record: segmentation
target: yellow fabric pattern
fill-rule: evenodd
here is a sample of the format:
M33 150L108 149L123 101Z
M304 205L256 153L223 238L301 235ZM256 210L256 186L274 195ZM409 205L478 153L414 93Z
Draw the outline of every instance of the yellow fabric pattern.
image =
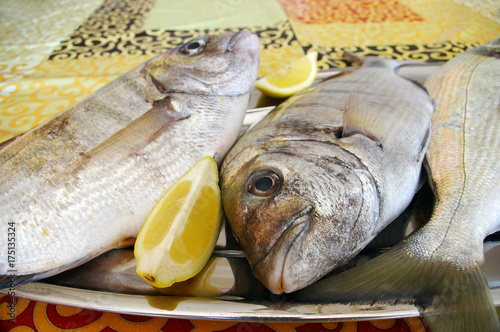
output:
M338 0L312 1L281 0L285 8L289 8L287 12L301 42L308 42L318 47L331 45L339 47L356 46L409 44L414 45L441 43L445 41L458 42L471 42L484 43L499 37L500 25L495 20L478 14L469 7L451 0L430 1L426 0L396 1L380 1L376 0L366 1ZM329 6L331 13L324 10L324 6ZM300 6L293 5L300 2ZM293 6L288 7L291 2Z
M9 96L0 101L1 112L0 117L0 140L6 140L44 122L55 115L75 104L116 78L123 73L146 61L147 56L134 56L124 57L118 56L99 59L91 58L85 58L74 60L63 60L45 61L33 68L32 73L21 82L7 82L2 86L4 90L9 91Z
M342 59L343 51L353 51L362 54L423 61L446 61L462 51L498 37L500 29L499 1L459 0L282 0L253 2L245 0L220 0L208 3L194 0L180 4L159 0L95 0L82 2L74 0L55 0L45 1L24 0L2 2L0 27L3 32L0 41L0 141L5 141L29 129L80 100L120 74L154 55L173 48L202 33L218 33L225 30L250 29L258 34L262 45L260 75L265 75L281 63L299 58L312 48L319 52L318 66L321 69L347 66Z
M265 0L229 0L207 1L191 0L179 1L157 0L144 25L144 29L156 29L160 28L171 29L191 29L224 28L254 26L268 26L280 21L286 20L286 16L278 2Z

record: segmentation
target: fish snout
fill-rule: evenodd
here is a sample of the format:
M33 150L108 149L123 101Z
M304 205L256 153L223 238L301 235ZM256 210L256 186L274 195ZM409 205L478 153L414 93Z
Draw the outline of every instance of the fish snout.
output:
M259 50L259 40L256 34L246 30L244 30L239 32L232 36L228 44L227 50L232 52L241 47L247 47L252 50Z

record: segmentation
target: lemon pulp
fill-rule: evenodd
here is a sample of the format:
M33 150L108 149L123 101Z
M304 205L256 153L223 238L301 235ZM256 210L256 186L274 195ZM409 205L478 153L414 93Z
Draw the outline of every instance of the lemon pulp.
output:
M216 162L210 157L205 157L200 160L167 191L156 204L147 218L137 238L134 251L137 261L136 271L145 280L157 288L165 288L176 282L187 280L202 270L212 253L219 234L222 218L222 209L218 184L218 172Z

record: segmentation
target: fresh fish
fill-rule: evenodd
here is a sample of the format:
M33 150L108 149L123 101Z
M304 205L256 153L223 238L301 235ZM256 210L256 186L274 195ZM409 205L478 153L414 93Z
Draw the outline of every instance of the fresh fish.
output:
M44 125L28 132L0 150L0 214L1 222L0 251L0 285L4 287L13 284L43 278L78 265L104 252L133 242L150 210L169 186L203 156L212 156L219 163L237 138L257 73L260 50L257 36L247 31L243 32L202 36L178 48L153 58L132 70Z
M345 263L359 252L409 205L418 187L421 165L429 139L433 104L427 93L421 86L400 77L394 72L399 63L393 60L367 57L362 67L354 72L330 79L290 98L270 113L237 141L224 160L221 172L221 185L224 208L232 229L256 275L270 291L276 294L293 292L311 284L335 268Z
M433 120L432 138L427 153L427 168L436 197L433 213L428 222L388 252L359 267L330 279L325 279L298 293L296 298L300 300L324 301L404 301L415 302L420 308L432 331L500 331L500 326L484 272L483 239L500 228L500 124L500 39L464 53L449 61L426 81L425 85L437 104Z

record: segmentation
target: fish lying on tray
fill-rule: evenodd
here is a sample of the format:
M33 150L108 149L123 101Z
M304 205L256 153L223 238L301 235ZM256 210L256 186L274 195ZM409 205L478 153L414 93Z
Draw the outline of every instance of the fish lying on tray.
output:
M424 83L436 103L431 141L427 154L429 177L437 198L431 218L425 225L386 253L367 263L337 276L325 279L297 293L295 298L302 301L340 301L357 302L364 301L415 302L420 308L432 331L500 331L499 321L491 296L484 268L483 241L486 236L500 229L500 39L459 55L445 64Z
M81 264L108 250L128 244L135 238L152 207L170 185L203 156L212 156L219 163L238 136L257 74L260 50L257 36L247 31L242 32L202 36L178 48L153 58L122 76L85 100L70 108L47 123L28 132L0 150L0 216L1 220L0 255L0 286L4 287L49 276Z
M328 79L305 91L290 98L270 113L241 137L226 156L221 171L222 200L229 223L256 275L270 291L276 294L293 292L309 285L358 254L371 240L406 208L418 189L422 161L429 141L433 104L431 99L422 87L397 75L394 70L399 64L393 60L367 57L361 68L354 72Z

